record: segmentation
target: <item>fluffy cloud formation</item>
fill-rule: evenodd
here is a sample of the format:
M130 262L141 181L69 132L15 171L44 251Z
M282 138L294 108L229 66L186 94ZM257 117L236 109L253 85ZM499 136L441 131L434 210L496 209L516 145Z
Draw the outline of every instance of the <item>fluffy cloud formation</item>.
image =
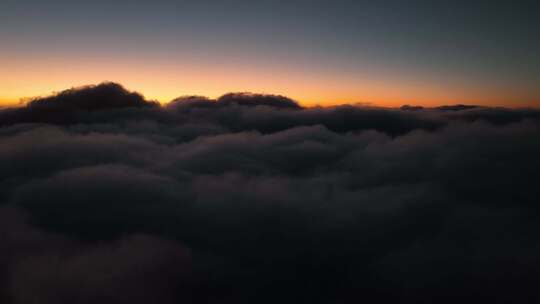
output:
M190 295L192 263L190 251L178 243L146 235L134 235L111 242L86 243L37 229L29 225L24 213L19 210L3 207L0 211L0 234L2 238L0 262L2 269L0 276L1 287L0 298L3 303L144 303L152 302L175 303L180 299L189 299Z
M5 303L136 303L140 302L245 303L356 303L360 302L443 303L488 301L497 303L535 301L535 278L540 275L538 206L540 171L540 111L456 106L427 109L411 107L392 109L343 106L328 108L303 108L287 97L250 94L228 94L216 100L199 97L183 97L161 107L112 83L71 90L32 102L24 108L0 110L0 208L2 245L0 288Z

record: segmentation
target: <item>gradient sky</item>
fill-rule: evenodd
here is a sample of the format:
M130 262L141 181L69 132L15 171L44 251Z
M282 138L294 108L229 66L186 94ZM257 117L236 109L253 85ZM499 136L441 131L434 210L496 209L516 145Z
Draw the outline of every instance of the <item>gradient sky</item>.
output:
M22 98L49 94L69 87L108 81L118 82L151 98L165 102L182 95L193 94L215 97L230 91L247 91L288 95L306 104L369 103L386 106L407 104L435 105L452 103L468 103L517 107L540 105L540 1L361 1L255 1L251 0L195 1L85 1L1 0L0 5L0 105L15 103Z

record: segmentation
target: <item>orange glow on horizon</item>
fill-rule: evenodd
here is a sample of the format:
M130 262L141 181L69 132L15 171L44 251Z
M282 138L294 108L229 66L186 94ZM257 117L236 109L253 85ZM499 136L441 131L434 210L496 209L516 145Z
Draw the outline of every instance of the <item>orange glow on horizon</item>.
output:
M318 95L312 92L289 94L285 92L277 90L249 90L239 88L227 90L206 90L198 89L182 91L166 88L159 89L157 86L147 86L146 89L137 89L145 86L139 85L138 87L126 84L128 82L117 81L129 90L138 92L145 96L149 100L155 100L163 104L167 103L178 97L189 95L197 95L212 98L217 98L222 95L231 92L247 92L282 95L294 99L302 105L307 107L318 106L333 106L347 104L354 104L370 106L391 107L399 107L406 104L411 105L417 105L431 107L442 105L459 104L467 104L489 106L497 106L513 108L534 107L539 107L540 100L530 99L512 99L501 97L492 96L491 98L464 96L459 98L445 97L439 96L436 98L427 97L423 98L400 98L395 96L386 98L375 95L366 95L357 97L336 94L332 92L322 92ZM38 86L6 96L0 96L0 108L5 107L15 107L24 105L26 101L35 98L53 95L66 89L79 87L91 84L97 84L104 81L97 81L93 82L81 82L74 85L51 85L46 87L54 88L53 90Z
M540 98L505 88L490 88L480 89L461 88L456 85L442 86L435 83L428 83L405 77L368 77L369 71L364 75L354 75L347 73L318 71L307 67L286 67L269 64L260 66L226 64L166 61L154 60L105 58L81 60L62 58L43 60L37 58L25 59L0 62L4 69L0 73L0 106L13 106L21 104L20 99L49 95L69 88L109 81L117 82L129 89L143 94L146 98L166 103L177 97L185 95L199 95L215 98L229 92L248 92L283 95L294 99L304 106L329 106L343 104L364 104L387 107L398 107L405 104L428 106L463 103L490 106L523 107L540 107Z

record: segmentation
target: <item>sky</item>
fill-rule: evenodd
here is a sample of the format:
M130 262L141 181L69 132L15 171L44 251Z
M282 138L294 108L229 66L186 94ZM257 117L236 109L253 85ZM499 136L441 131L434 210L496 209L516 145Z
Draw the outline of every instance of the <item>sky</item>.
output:
M15 104L30 97L46 95L72 87L109 81L115 81L152 99L165 103L181 95L202 95L214 98L226 93L245 91L286 95L305 105L330 105L346 103L362 103L383 106L398 106L403 104L434 105L463 103L507 107L540 107L540 4L536 1L361 1L250 1L246 0L222 1L125 1L73 1L3 0L0 5L0 105Z

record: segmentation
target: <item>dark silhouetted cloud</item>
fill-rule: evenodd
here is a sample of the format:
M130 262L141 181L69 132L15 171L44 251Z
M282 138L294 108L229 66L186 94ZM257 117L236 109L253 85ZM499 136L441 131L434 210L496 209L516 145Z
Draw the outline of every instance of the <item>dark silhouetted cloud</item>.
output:
M146 101L143 96L137 93L128 91L120 85L115 83L103 83L95 86L88 86L66 90L52 96L32 99L22 108L3 111L0 125L5 125L26 122L39 122L60 124L75 123L82 112L90 112L130 108L157 107L157 102Z
M261 105L266 106L284 109L301 109L301 107L294 101L286 97L277 95L267 95L244 93L230 93L220 97L217 101L219 104L223 104L225 106L229 106L235 104L243 106L257 106Z
M460 111L474 109L479 108L478 106L472 105L468 105L459 104L455 105L447 105L443 106L435 107L436 110L445 111Z
M53 96L42 98L37 98L30 101L26 107L38 111L48 111L55 112L81 110L90 111L95 111L129 107L140 107L155 106L157 104L144 100L143 96L137 93L129 92L120 85L115 83L104 83L94 86L88 86L80 88L75 88L63 91Z
M539 209L540 151L540 116L538 110L456 106L445 108L418 108L411 106L399 109L347 106L324 108L303 108L286 97L248 94L229 94L215 100L196 96L182 97L164 106L156 105L111 83L67 92L39 100L41 112L33 102L21 109L4 109L0 113L0 301L7 303L327 303L450 303L461 302L520 303L540 300L536 292L536 279L540 274Z

